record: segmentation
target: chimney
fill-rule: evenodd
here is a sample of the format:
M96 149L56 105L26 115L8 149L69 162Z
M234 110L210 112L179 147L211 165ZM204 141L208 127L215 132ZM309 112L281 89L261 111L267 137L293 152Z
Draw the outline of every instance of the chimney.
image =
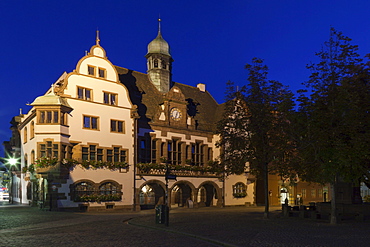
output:
M206 85L202 83L199 83L198 82L197 87L201 92L205 92L206 90Z

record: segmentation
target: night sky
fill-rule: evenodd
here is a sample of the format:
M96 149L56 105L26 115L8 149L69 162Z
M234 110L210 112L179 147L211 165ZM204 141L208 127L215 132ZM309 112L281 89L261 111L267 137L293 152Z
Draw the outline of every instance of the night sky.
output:
M232 0L228 1L214 0L133 0L75 1L37 0L1 0L0 5L0 71L0 143L10 138L9 122L12 117L19 114L19 107L25 113L30 109L26 104L45 93L64 71L71 72L75 67L79 59L95 44L96 30L100 31L100 43L107 53L108 59L115 65L146 73L146 60L147 44L156 37L158 29L158 17L162 18L161 27L163 38L170 44L173 60L173 81L195 86L198 82L205 83L208 91L213 95L217 102L222 103L224 99L225 83L229 80L241 86L246 82L247 75L244 65L254 57L262 58L269 69L269 79L277 80L290 87L294 92L302 87L301 83L307 80L310 73L305 67L308 63L317 61L315 55L321 48L324 41L328 40L330 27L334 27L345 35L353 39L353 44L359 45L361 56L370 53L370 0ZM0 156L4 147L0 146Z

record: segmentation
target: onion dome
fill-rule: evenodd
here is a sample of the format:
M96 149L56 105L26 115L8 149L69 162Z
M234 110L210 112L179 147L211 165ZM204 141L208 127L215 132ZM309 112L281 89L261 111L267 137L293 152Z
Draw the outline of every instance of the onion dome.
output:
M152 41L148 44L148 53L146 54L153 54L153 53L157 54L161 54L169 56L171 56L170 54L170 50L169 45L163 38L161 34L160 26L160 22L161 20L159 18L159 29L157 37Z

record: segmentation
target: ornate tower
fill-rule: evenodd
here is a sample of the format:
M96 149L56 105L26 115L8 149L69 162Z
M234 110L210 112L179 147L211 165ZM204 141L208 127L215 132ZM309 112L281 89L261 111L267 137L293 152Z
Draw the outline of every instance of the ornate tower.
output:
M173 60L170 54L170 49L168 44L163 38L161 34L161 28L160 24L161 20L159 19L159 23L158 34L156 38L148 44L148 52L145 57L147 58L147 68L148 68L147 72L149 76L151 81L160 92L165 93L169 92L171 82L172 72L171 74Z

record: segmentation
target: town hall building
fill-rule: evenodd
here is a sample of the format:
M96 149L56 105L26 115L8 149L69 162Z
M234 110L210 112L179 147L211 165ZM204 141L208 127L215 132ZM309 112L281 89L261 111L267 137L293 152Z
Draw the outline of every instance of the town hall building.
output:
M170 207L194 207L248 205L256 204L254 192L255 179L247 173L225 177L219 168L220 150L215 145L218 139L215 133L216 124L222 115L223 105L217 103L206 89L206 85L201 83L195 87L172 81L172 72L173 60L168 43L164 40L160 28L157 37L149 43L145 57L147 61L147 73L138 72L114 65L108 60L105 49L101 46L98 32L95 44L86 55L79 60L74 70L63 74L44 94L34 99L28 112L15 117L13 121L13 139L19 134L19 146L22 172L12 185L13 200L23 204L31 204L52 209L70 209L93 210L128 209L133 210L152 208L167 201Z

